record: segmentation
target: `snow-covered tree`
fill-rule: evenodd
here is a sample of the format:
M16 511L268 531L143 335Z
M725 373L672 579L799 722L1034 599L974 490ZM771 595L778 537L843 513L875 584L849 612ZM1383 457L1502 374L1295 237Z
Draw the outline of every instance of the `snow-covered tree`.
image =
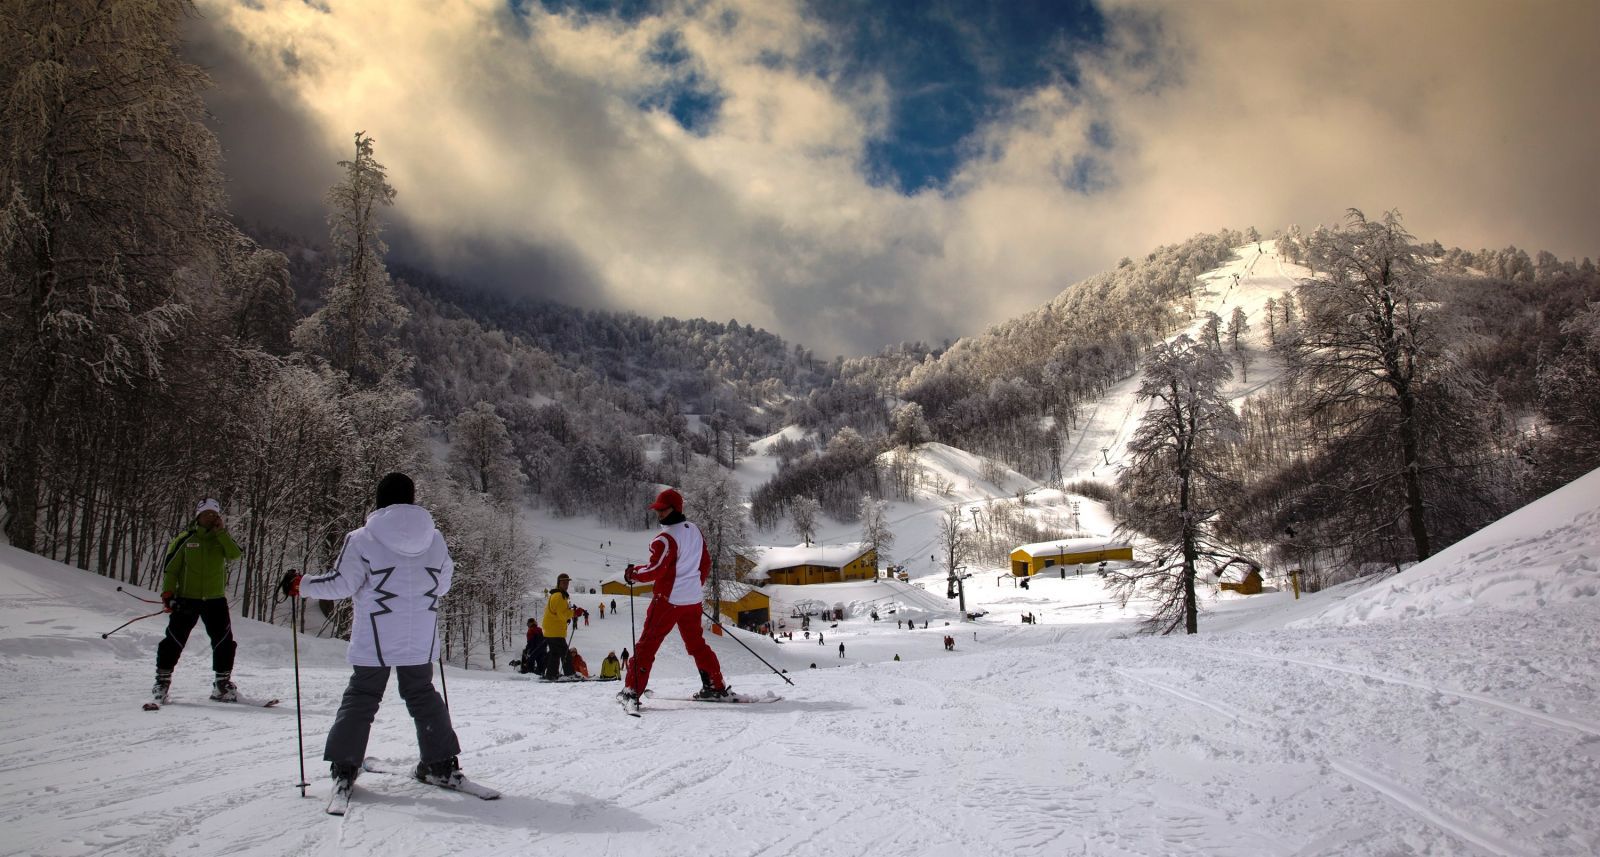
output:
M1350 211L1345 228L1329 235L1325 245L1327 278L1310 281L1300 288L1302 319L1287 343L1292 353L1292 379L1306 391L1310 413L1337 420L1345 437L1363 436L1389 447L1389 455L1364 457L1359 463L1374 468L1368 490L1376 493L1378 484L1398 482L1402 488L1398 517L1405 519L1414 559L1425 559L1435 551L1429 523L1428 471L1446 463L1432 458L1433 437L1450 444L1466 434L1482 405L1483 388L1458 359L1426 265L1422 263L1395 211L1371 222L1360 211ZM1452 423L1451 438L1434 434L1435 428ZM1285 298L1285 319L1291 317Z
M895 537L887 522L886 515L888 505L887 501L874 498L870 495L863 495L860 500L859 513L862 524L862 540L877 554L880 564L887 559L886 554L893 546Z
M451 447L449 455L450 475L471 490L487 496L497 505L508 505L519 496L525 480L514 459L511 439L504 420L496 412L494 405L487 402L480 402L459 415L449 428Z
M930 436L922 406L915 402L908 402L895 410L892 417L892 440L897 445L913 449Z
M0 487L11 545L34 551L52 446L75 424L97 433L85 420L91 407L113 425L133 426L131 413L114 416L125 402L136 409L169 380L164 347L182 335L190 319L184 289L209 287L182 279L215 268L213 239L223 230L223 191L218 144L204 123L204 73L181 58L176 45L192 6L185 0L127 0L120 3L0 1L0 200L0 413ZM107 439L79 433L56 464L73 467L109 453ZM136 458L136 449L122 449L119 457Z
M1573 341L1540 370L1538 377L1541 411L1552 424L1552 442L1545 444L1547 465L1556 484L1561 484L1600 466L1600 302L1566 321L1563 331L1573 337Z
M958 568L972 558L975 548L975 539L972 531L962 526L962 508L958 505L947 508L938 522L938 543L944 555L945 566L950 582L953 588Z
M1167 634L1182 626L1189 635L1198 632L1198 605L1194 583L1202 566L1218 572L1234 564L1255 564L1224 544L1217 534L1217 507L1231 487L1225 468L1225 448L1237 439L1237 417L1222 395L1222 387L1232 375L1225 355L1184 335L1152 349L1137 396L1152 403L1128 446L1128 463L1119 480L1125 507L1123 528L1149 537L1154 555L1147 566L1114 572L1110 578L1123 602L1138 594L1153 594L1157 607L1145 624L1147 630Z
M789 503L789 511L794 532L808 546L813 542L820 512L820 505L818 501L809 497L797 497Z
M720 602L728 593L724 584L733 580L736 554L748 548L749 532L741 488L728 472L711 464L693 472L684 486L686 513L701 528L712 563L711 579L715 613L720 617Z
M1247 347L1241 342L1242 337L1248 334L1250 328L1245 310L1239 306L1235 306L1229 320L1226 332L1234 358L1240 369L1241 380L1248 382L1248 371L1250 360Z
M1221 341L1222 337L1223 320L1217 313L1207 311L1200 335L1200 341L1217 351L1221 351L1222 347Z
M294 335L296 346L320 356L359 385L373 386L407 368L409 359L397 346L397 329L409 315L397 299L383 258L388 249L381 238L382 226L379 208L391 205L396 191L387 183L385 167L374 157L374 141L363 133L355 134L355 158L338 162L346 174L328 193L330 237L334 262L328 273L329 286L323 307L301 322Z

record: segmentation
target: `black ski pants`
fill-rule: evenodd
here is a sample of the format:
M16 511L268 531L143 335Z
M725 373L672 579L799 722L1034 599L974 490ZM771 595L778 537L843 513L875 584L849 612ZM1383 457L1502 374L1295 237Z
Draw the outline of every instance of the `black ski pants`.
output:
M391 667L355 666L326 742L324 760L359 767L365 758L371 726L386 690ZM460 754L460 747L444 702L432 683L432 663L391 668L398 673L399 691L415 724L420 760L425 764L447 760Z
M563 675L570 676L575 674L568 654L568 645L565 638L555 638L547 636L540 672L544 678L552 680L559 678Z
M197 622L203 622L211 643L213 669L215 673L231 674L237 646L231 631L231 618L226 598L200 599L175 598L166 634L158 645L157 658L157 672L169 672L174 669L185 647L190 634Z

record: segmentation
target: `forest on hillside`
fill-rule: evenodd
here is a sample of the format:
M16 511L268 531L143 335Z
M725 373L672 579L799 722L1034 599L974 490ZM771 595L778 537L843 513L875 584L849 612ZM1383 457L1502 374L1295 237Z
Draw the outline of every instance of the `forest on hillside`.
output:
M512 641L523 593L537 585L540 545L510 524L522 505L642 529L646 500L660 484L680 485L714 537L721 569L753 525L804 530L817 513L861 524L869 542L881 537L881 502L925 487L907 450L933 440L981 454L1047 484L1061 483L1060 456L1088 404L1108 388L1173 356L1168 337L1199 320L1205 332L1185 355L1220 372L1248 371L1238 320L1197 317L1196 280L1260 234L1227 230L1156 249L1068 287L1044 306L952 344L903 343L866 358L828 361L739 321L655 319L512 298L415 268L389 268L383 221L401 188L390 186L377 140L354 133L338 182L327 190L328 235L311 238L235 223L228 209L216 140L205 124L204 76L175 52L186 3L151 0L152 15L89 16L80 4L23 5L25 32L61 31L71 39L27 42L0 57L5 104L0 131L10 158L0 163L0 499L11 544L122 580L150 584L151 568L200 495L220 498L246 551L233 598L244 616L281 620L271 587L285 568L326 568L343 534L361 523L384 471L411 472L463 570L444 625L451 657L499 656ZM1317 273L1270 307L1268 345L1290 368L1283 379L1246 399L1216 438L1200 506L1218 544L1252 561L1304 565L1326 577L1419 559L1600 463L1600 281L1593 263L1515 249L1468 251L1417 241L1389 217L1278 232L1280 250ZM1159 501L1172 481L1157 466L1114 486L1088 486L1149 533L1166 538L1175 513ZM778 474L746 498L729 475L752 441L791 424L807 431L774 443ZM1019 514L1015 530L993 538L1043 536ZM335 610L320 618L331 634L346 620ZM122 69L109 84L94 68Z

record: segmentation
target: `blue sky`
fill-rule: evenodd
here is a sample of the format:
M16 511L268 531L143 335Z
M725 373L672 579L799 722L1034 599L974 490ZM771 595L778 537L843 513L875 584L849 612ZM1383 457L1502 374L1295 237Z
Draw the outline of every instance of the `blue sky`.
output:
M1018 97L1046 84L1077 84L1076 53L1101 47L1106 21L1091 0L1012 0L998 3L981 0L805 0L804 11L826 27L832 38L809 47L800 57L768 60L849 86L865 77L879 77L890 87L887 128L866 146L861 167L869 182L906 192L947 187L959 164L972 153L971 136ZM723 97L714 83L695 73L679 33L669 32L657 40L650 58L674 73L670 81L639 98L641 107L664 109L689 132L700 133L714 126ZM511 0L511 10L524 19L534 2L548 13L587 20L606 18L631 26L674 5L650 0ZM1062 179L1082 191L1095 187L1095 162L1086 156ZM1104 148L1111 144L1108 126L1097 126L1095 140Z
M974 0L386 0L197 0L235 208L246 218L273 219L286 210L320 230L322 195L355 130L371 133L397 192L392 234L396 253L484 287L595 307L753 323L825 353L866 353L899 341L959 338L1038 306L1072 283L1197 232L1337 222L1347 208L1401 211L1415 235L1473 249L1514 244L1571 258L1600 254L1600 159L1592 142L1600 133L1600 5L1590 0L1409 0L1087 0L978 2Z

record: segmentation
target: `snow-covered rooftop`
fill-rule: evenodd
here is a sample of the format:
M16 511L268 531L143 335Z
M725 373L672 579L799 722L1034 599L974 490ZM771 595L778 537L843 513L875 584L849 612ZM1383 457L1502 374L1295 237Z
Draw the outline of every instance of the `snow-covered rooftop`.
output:
M826 567L841 568L853 562L867 552L868 544L860 542L842 543L844 544L756 548L760 555L754 558L755 564L750 574L758 578L765 576L771 570L807 565Z
M1031 557L1047 557L1053 555L1078 553L1130 547L1127 542L1112 539L1108 537L1082 537L1021 545L1016 550L1024 553Z

